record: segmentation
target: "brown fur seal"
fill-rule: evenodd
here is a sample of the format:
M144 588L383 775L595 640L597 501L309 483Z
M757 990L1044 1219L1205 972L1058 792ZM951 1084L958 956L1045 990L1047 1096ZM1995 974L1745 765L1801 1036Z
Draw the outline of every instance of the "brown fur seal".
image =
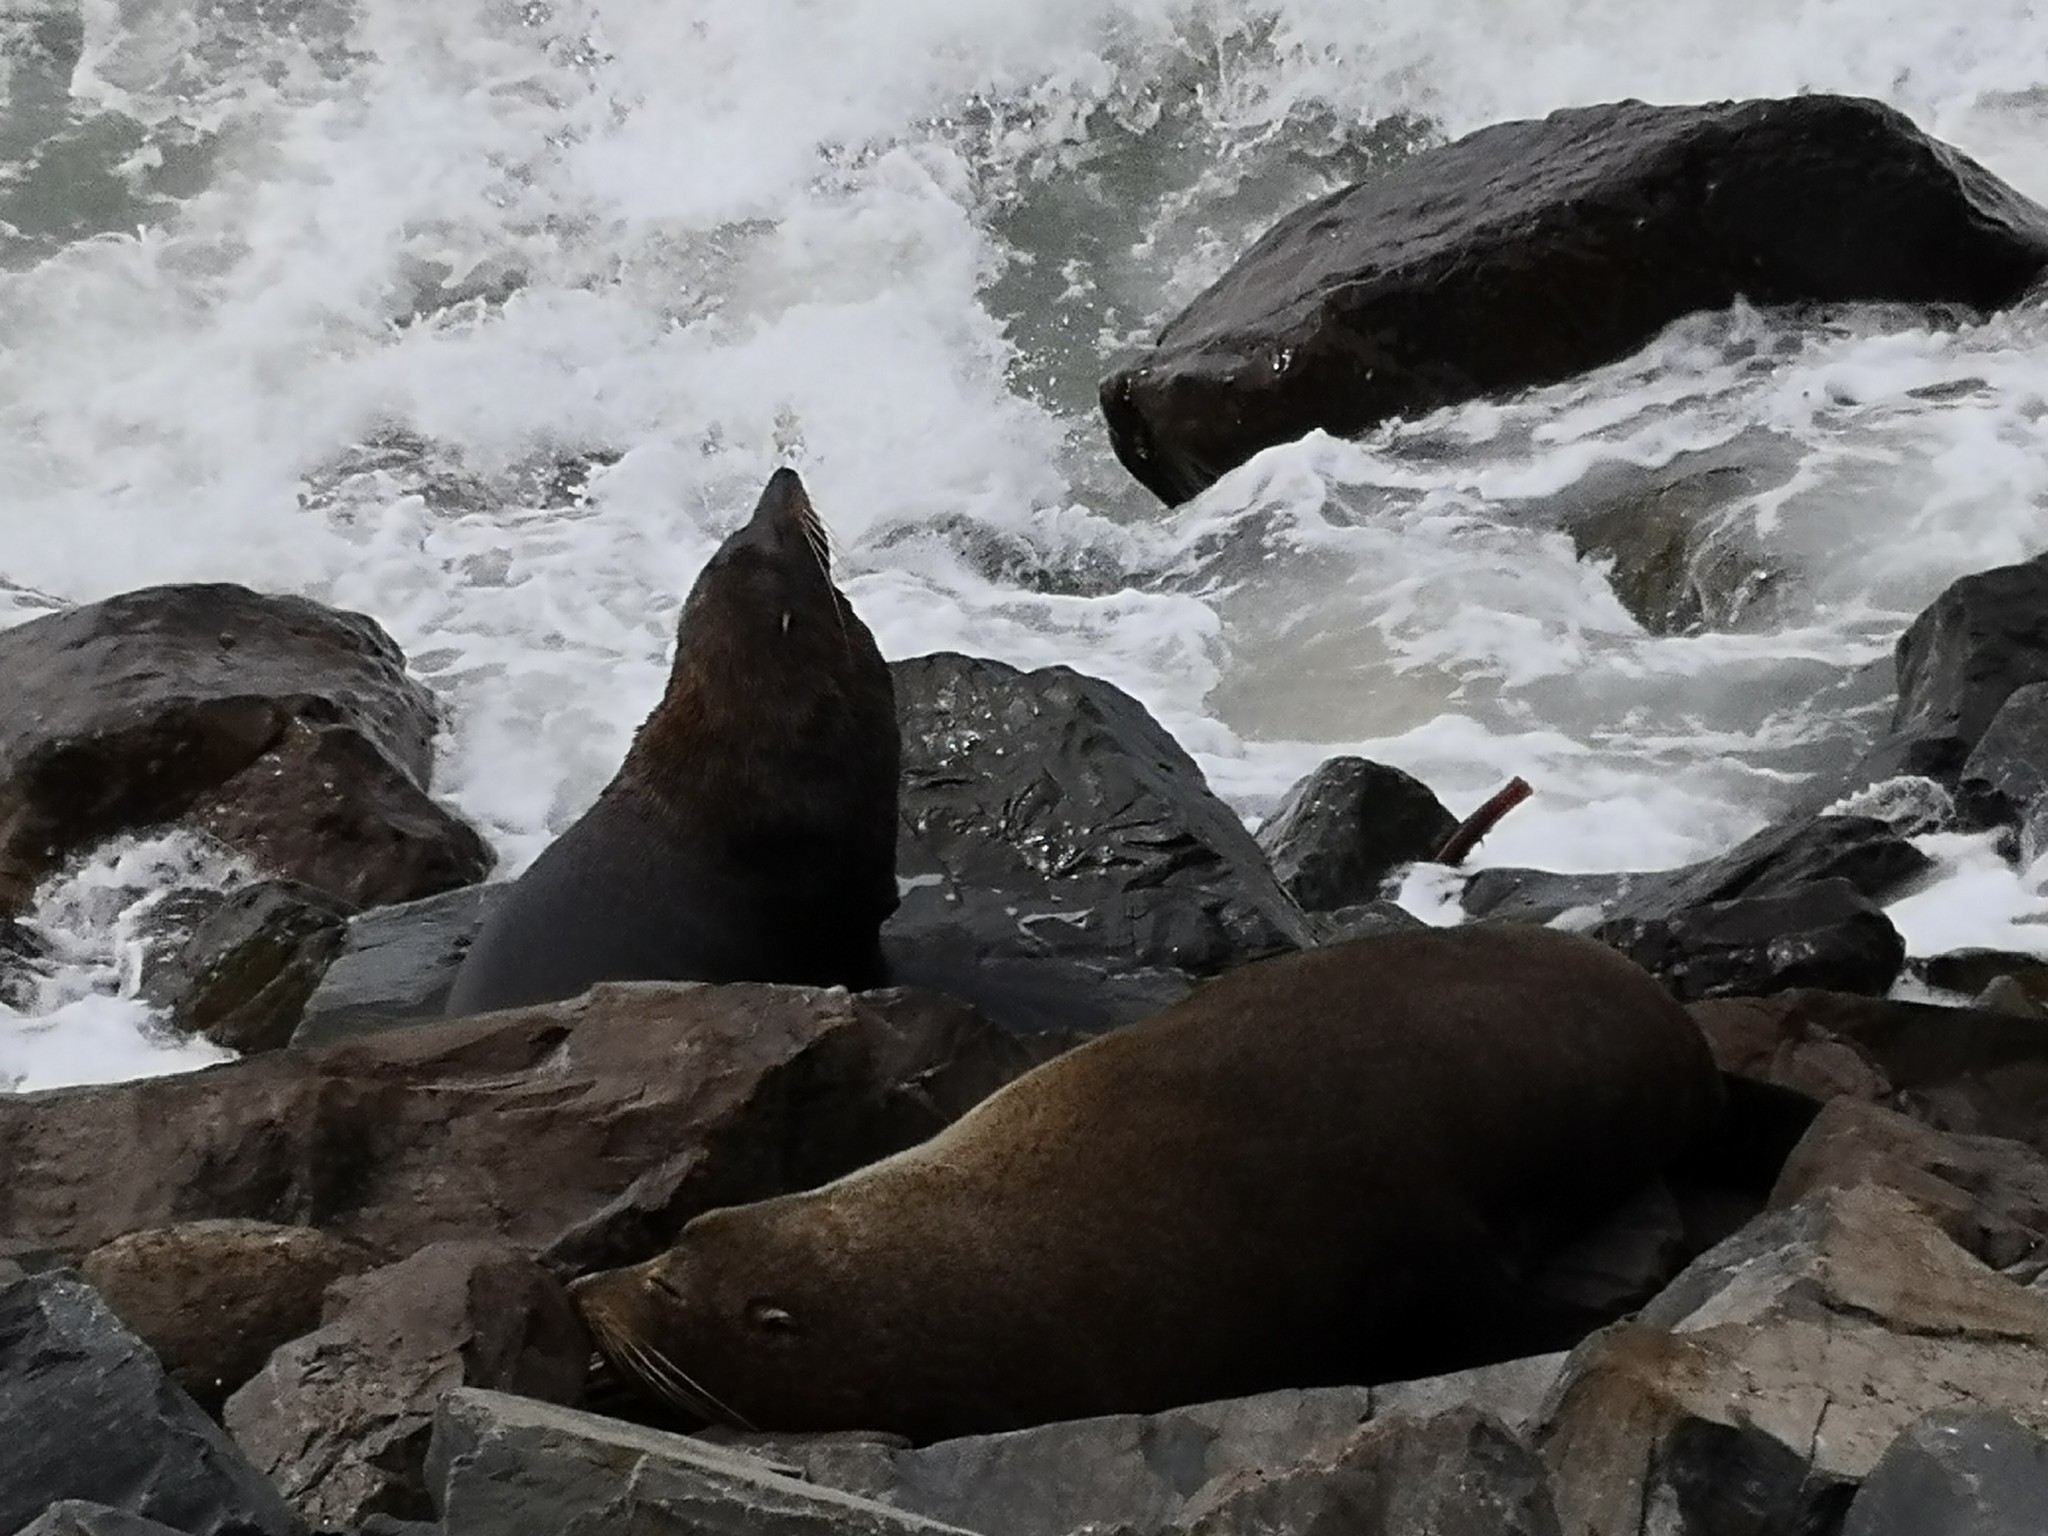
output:
M599 800L521 875L487 920L457 975L446 1011L463 1014L575 996L603 979L764 981L867 988L884 980L877 930L897 904L899 740L892 679L870 633L832 582L825 533L796 473L784 467L771 478L749 522L725 540L701 572L683 608L668 687Z
M1494 1309L1513 1300L1553 1248L1598 1220L1714 1120L1721 1083L1699 1029L1653 978L1592 940L1536 928L1489 926L1378 936L1255 964L1213 981L1165 1012L1061 1055L1002 1089L932 1140L814 1191L704 1213L657 1259L581 1279L572 1292L606 1360L650 1391L713 1422L785 1431L885 1429L923 1440L1317 1384L1385 1380L1466 1364L1515 1343Z

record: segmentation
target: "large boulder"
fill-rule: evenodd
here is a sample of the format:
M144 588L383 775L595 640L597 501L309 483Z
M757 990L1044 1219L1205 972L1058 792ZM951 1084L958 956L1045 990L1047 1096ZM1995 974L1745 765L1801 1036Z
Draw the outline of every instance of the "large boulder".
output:
M126 1329L85 1282L61 1271L27 1275L0 1264L0 1505L0 1530L15 1532L63 1500L92 1500L196 1536L297 1536L300 1524L278 1493L242 1456L229 1437L169 1380L146 1346Z
M1325 913L1376 902L1389 875L1402 866L1434 857L1459 824L1428 787L1402 770L1355 757L1329 758L1291 788L1258 831L1257 839L1282 887L1307 911Z
M2048 1521L2048 1441L2007 1414L1971 1408L1935 1411L1914 1422L1887 1450L1850 1505L1841 1536L2038 1536Z
M123 1322L152 1349L171 1376L206 1412L217 1414L228 1395L260 1370L274 1349L318 1327L328 1284L366 1268L372 1260L362 1248L314 1229L238 1220L195 1221L133 1233L96 1248L81 1261L81 1272Z
M1763 995L1795 987L1820 987L1842 992L1884 995L1904 968L1906 943L1886 915L1846 880L1836 878L1803 886L1785 894L1746 897L1687 908L1661 918L1612 920L1595 927L1594 934L1661 978L1682 1001L1720 996Z
M210 1216L318 1226L395 1259L439 1238L501 1237L531 1250L577 1233L571 1264L593 1265L646 1256L698 1211L821 1182L927 1136L1030 1063L1015 1045L958 1006L911 996L768 985L608 984L570 1002L426 1025L311 1050L288 1049L185 1075L0 1098L0 1232L81 1252L125 1233Z
M343 1282L323 1327L275 1351L262 1371L228 1399L224 1420L242 1448L310 1522L324 1529L354 1524L371 1514L431 1519L423 1469L435 1411L445 1394L463 1385L496 1389L543 1401L573 1404L581 1394L590 1344L559 1282L530 1259L497 1243L472 1240L434 1243L400 1263Z
M0 912L17 910L43 876L71 855L122 831L187 819L208 828L276 874L299 878L354 904L401 900L476 879L490 861L479 834L427 797L438 714L432 696L406 673L399 648L374 621L296 597L262 595L231 584L149 588L27 621L0 634L0 881Z
M1662 107L1633 101L1561 110L1539 121L1501 122L1288 214L1164 329L1144 356L1105 379L1099 392L1114 448L1128 470L1169 504L1186 500L1260 450L1319 429L1342 435L1474 397L1558 381L1629 355L1677 317L1746 299L1759 304L1887 300L1997 308L2013 302L2048 262L2048 214L1887 106L1819 93L1790 99Z

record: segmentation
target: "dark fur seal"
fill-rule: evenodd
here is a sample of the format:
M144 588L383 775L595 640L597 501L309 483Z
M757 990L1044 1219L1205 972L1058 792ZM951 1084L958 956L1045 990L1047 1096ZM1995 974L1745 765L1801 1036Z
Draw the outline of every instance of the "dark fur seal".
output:
M598 981L632 979L777 982L869 988L885 979L877 930L898 903L895 868L900 747L891 676L867 628L832 582L826 535L796 473L785 467L772 476L749 522L724 541L699 576L684 606L668 687L599 800L522 874L485 924L452 985L447 1012L465 1014L574 996Z
M702 1214L655 1260L579 1280L572 1293L608 1362L652 1392L711 1421L783 1431L887 1430L924 1440L1318 1384L1385 1380L1450 1368L1530 1343L1505 1326L1547 1255L1605 1215L1715 1119L1721 1082L1699 1029L1653 978L1604 945L1548 930L1503 926L1378 936L1256 964L1214 981L1163 1013L1059 1056L998 1092L932 1140L814 1191Z

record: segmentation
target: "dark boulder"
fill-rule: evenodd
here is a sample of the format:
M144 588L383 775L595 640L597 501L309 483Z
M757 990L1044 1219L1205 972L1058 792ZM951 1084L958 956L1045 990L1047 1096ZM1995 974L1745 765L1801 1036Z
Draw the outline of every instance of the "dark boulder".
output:
M142 1341L126 1330L91 1288L75 1276L59 1272L12 1276L0 1265L0 1490L0 1530L17 1531L61 1501L87 1499L195 1536L294 1536L300 1525L278 1493L242 1456L228 1436L170 1381Z
M1945 1409L1927 1414L1908 1427L1886 1451L1851 1503L1841 1536L2038 1536L2048 1522L2048 1440L2006 1413L1972 1409Z
M1256 835L1280 884L1307 911L1323 913L1376 901L1389 874L1399 867L1433 857L1459 824L1426 785L1399 769L1353 757L1329 758L1289 790Z
M1956 800L1959 811L1977 826L2018 825L2026 819L2048 789L2048 683L2032 683L2015 689L2002 703L1958 772Z
M1260 450L1318 429L1351 436L1390 416L1414 416L1470 398L1558 381L1631 354L1679 316L1745 299L1762 305L1883 300L1996 308L2014 301L2048 262L2048 213L1879 102L1816 94L1787 99L1671 107L1623 101L1491 126L1306 206L1283 219L1164 329L1145 356L1104 380L1099 394L1115 451L1131 473L1168 503L1184 501Z
M322 885L325 871L346 870L333 893L351 901L390 900L428 893L405 885L419 861L392 857L397 844L481 850L474 831L426 799L438 715L432 696L405 673L403 655L374 621L296 597L261 595L231 584L150 588L34 619L0 633L0 674L8 679L0 722L0 912L17 909L41 878L65 859L116 833L194 817L261 862L268 853L290 855L272 871ZM335 796L357 807L402 808L402 818L386 823L359 815L322 819ZM268 819L288 815L296 832L282 839ZM330 790L318 781L323 771L347 776Z
M1682 1001L1722 996L1759 996L1796 987L1820 987L1842 992L1884 995L1904 965L1905 943L1886 915L1847 881L1837 878L1799 887L1789 893L1741 898L1686 908L1666 918L1610 920L1593 932L1663 980Z
M510 881L466 887L405 904L373 909L351 918L340 951L321 976L291 1041L296 1045L317 1045L441 1015L454 977L485 918L510 887Z
M293 1036L308 999L341 946L347 930L348 908L316 889L288 881L266 881L236 889L204 918L173 957L153 969L140 994L145 1001L166 1010L173 1028L197 1034L243 1054L283 1047Z

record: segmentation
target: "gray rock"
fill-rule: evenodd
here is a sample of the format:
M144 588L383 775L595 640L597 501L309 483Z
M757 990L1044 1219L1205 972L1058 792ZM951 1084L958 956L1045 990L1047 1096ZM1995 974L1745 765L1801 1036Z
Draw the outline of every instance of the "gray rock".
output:
M1377 901L1388 876L1399 867L1434 856L1459 823L1423 783L1399 769L1353 757L1330 758L1290 788L1256 835L1278 881L1306 911L1324 913Z
M80 1500L66 1500L55 1504L19 1532L16 1536L179 1536L177 1528L101 1504Z
M277 1048L289 1041L320 978L341 947L348 919L347 906L313 888L290 881L266 881L236 889L203 919L174 957L154 969L142 990L144 1000L168 1010L173 1028L202 1035L242 1054Z
M510 881L466 887L399 905L373 909L351 918L342 946L309 998L291 1044L319 1045L440 1015L457 971L485 918L510 887Z
M2019 824L2048 791L2048 681L2021 685L2005 698L1961 768L1957 783L1957 804L1962 813L1978 825Z
M1967 1410L1941 1410L1919 1418L1889 1447L1852 1502L1842 1536L2038 1536L2048 1525L2048 1441L2004 1413Z
M17 1530L64 1500L115 1501L124 1510L194 1536L294 1536L299 1524L279 1494L244 1458L226 1434L168 1379L152 1354L76 1275L53 1272L0 1280L0 1494L0 1530Z
M1847 880L1836 878L1805 885L1785 894L1754 896L1693 906L1663 918L1611 920L1592 931L1664 981L1682 1001L1724 996L1760 996L1800 986L1881 996L1889 990L1905 964L1905 942L1886 915Z
M956 1530L854 1495L803 1483L745 1452L493 1392L465 1389L448 1394L437 1413L428 1465L435 1504L446 1536L606 1536L626 1530L645 1536L960 1536Z

